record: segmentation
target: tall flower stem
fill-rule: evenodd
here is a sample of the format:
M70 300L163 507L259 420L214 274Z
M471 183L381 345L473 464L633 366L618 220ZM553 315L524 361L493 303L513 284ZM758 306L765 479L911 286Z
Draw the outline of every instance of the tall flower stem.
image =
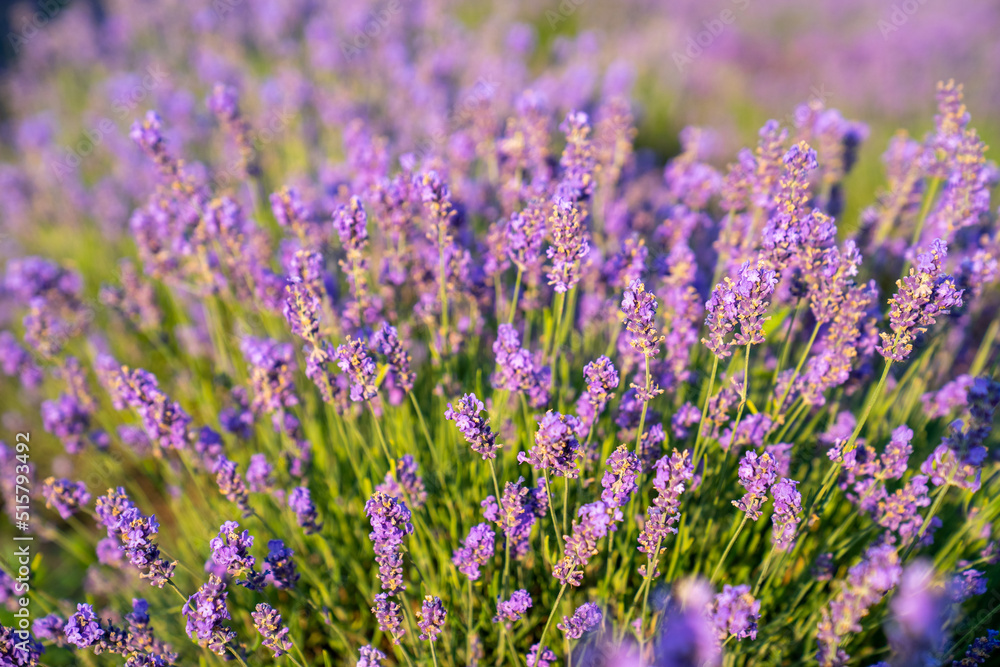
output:
M553 506L551 489L549 479L548 470L544 468L543 474L546 490L549 500L548 504L549 508L549 512L552 523L558 549L557 555L563 553L562 541L556 519Z
M813 329L811 336L787 385L780 399L775 405L772 415L774 417L779 414L802 368L815 341L822 323L818 321Z
M694 453L693 464L697 467L700 456L700 445L702 438L704 423L707 416L708 406L710 400L714 389L714 384L717 374L719 358L713 355L713 365L707 392L704 401L701 417L698 426L694 448Z
M733 536L730 540L726 548L712 573L710 580L711 583L714 583L718 574L728 555L732 547L739 536L748 519L747 515L744 516Z
M378 419L370 402L368 404L370 409L373 423L379 439L380 444L389 464L393 478L396 478L395 462L389 451L389 449Z
M756 597L763 581L767 575L769 566L776 550L776 544L773 544L766 557L762 567L761 572L755 585L752 594Z
M509 575L510 553L510 542L505 532L504 536L505 540L505 546L504 569L502 583L502 591L505 598L508 592ZM494 461L490 458L489 462L490 470L498 505L503 509L502 497L499 490L499 486L496 474Z
M649 401L644 401L640 416L640 420L637 432L634 452L639 456L639 449L642 438ZM651 383L651 379L649 367L649 357L644 357L645 363L645 390L647 393L650 389Z
M538 645L538 651L543 651L545 646L544 641L553 618L557 612L560 602L568 584L567 583L563 583L553 604L542 633ZM567 576L567 581L569 580L569 576Z
M446 342L448 331L448 302L446 284L446 266L444 248L444 237L445 229L443 224L438 224L439 273L439 296L441 311L441 317L440 334L442 349L445 349Z
M783 342L781 354L777 363L773 374L771 383L772 387L776 385L780 372L785 368L790 352L791 346L792 332L795 324L801 311L802 300L801 296L797 301L788 325Z
M747 402L747 396L749 372L749 358L751 345L747 344L745 352L744 373L743 384L741 394L741 400L738 409L736 419L733 426L729 446L726 452L728 458L728 452L732 447L734 443L738 427Z
M860 418L850 438L843 448L842 455L853 451L855 443L871 412L875 404L880 397L888 376L891 367L893 363L891 359L886 358L883 372L877 385L868 398L865 405Z
M507 319L507 324L512 324L516 313L517 304L519 296L521 283L523 274L523 270L519 265L517 271L513 296Z

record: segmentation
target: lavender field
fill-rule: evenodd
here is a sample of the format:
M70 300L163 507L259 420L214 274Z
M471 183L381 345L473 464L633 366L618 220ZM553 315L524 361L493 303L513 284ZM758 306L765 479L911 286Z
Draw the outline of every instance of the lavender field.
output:
M994 430L1000 399L1000 214L993 196L1000 174L988 145L1000 141L1000 6L993 1L593 0L494 3L463 0L41 1L10 10L0 95L0 667L334 666L647 667L1000 665L1000 438Z

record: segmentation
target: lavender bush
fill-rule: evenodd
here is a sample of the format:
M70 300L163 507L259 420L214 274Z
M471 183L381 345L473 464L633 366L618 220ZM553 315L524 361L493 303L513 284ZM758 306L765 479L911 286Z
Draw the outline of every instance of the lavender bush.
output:
M872 129L806 92L804 103L771 81L786 117L764 123L747 149L695 124L676 133L648 121L648 92L632 83L655 72L654 59L703 72L704 92L714 90L742 32L783 15L784 3L730 3L748 22L723 29L696 56L628 35L629 15L647 16L649 29L685 19L695 8L626 1L620 13L567 2L519 24L474 4L218 2L198 9L172 1L134 9L112 2L100 21L73 5L44 32L17 33L20 61L2 80L10 105L1 164L0 384L3 534L33 536L29 577L6 551L0 571L0 667L44 665L469 665L702 667L720 665L981 665L996 657L1000 452L993 426L1000 402L998 216L990 198L1000 176L966 104L964 86L914 64L919 89L881 90L878 76L864 77L854 95L893 98L873 108ZM938 107L881 145L887 109L930 107ZM970 39L1000 23L1000 13L985 4L961 26ZM888 60L903 16L872 22ZM574 25L604 20L607 42ZM853 168L881 154L884 174ZM797 35L830 41L834 24ZM708 118L696 93L686 117ZM740 124L740 104L721 105Z

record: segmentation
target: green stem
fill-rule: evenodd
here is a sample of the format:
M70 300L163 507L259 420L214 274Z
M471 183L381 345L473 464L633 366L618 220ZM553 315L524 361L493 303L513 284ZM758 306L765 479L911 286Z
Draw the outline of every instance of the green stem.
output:
M748 519L748 515L744 514L743 518L733 536L730 540L718 563L717 564L710 579L711 584L715 582L719 571L724 563L732 547L739 536Z
M522 268L519 266L517 270L516 278L513 296L507 319L508 324L512 324L516 313L516 309L519 295L523 272Z
M566 589L567 585L565 582L561 587L546 622L538 644L538 650L539 652L543 651L545 647L544 640L550 626L552 620L558 609L562 597ZM569 578L567 577L567 582Z
M726 455L731 450L734 443L738 427L747 402L747 394L749 371L749 357L751 345L747 344L745 353L744 374L744 378L740 402L735 422L733 426L729 445L726 450Z
M780 411L791 390L795 380L798 376L802 368L815 341L822 323L818 321L815 325L809 340L789 381L781 398L775 407L772 417L776 416Z
M763 564L762 569L752 593L755 598L767 573L771 561L776 550L776 545L773 544L767 555Z
M707 414L708 406L710 400L714 389L714 384L717 373L719 358L713 354L713 365L707 392L705 397L700 421L697 427L697 431L694 449L693 465L697 467L699 462L700 452L699 446L702 439L702 433Z
M851 452L854 449L855 443L871 412L874 405L880 397L893 362L890 358L886 358L883 372L877 385L868 398L865 405L861 416L850 438L843 449L841 455Z
M552 499L552 495L549 481L548 470L544 468L543 474L546 490L549 500L549 512L555 535L558 549L557 556L563 552L562 540L559 531L555 516Z

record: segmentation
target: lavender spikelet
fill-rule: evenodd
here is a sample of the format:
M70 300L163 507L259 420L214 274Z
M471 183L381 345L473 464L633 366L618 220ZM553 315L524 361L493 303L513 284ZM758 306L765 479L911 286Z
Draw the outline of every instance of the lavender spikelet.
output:
M427 496L423 480L418 474L418 465L416 461L410 454L401 457L396 463L395 478L391 471L387 473L382 484L378 485L375 489L391 496L404 497L412 508L419 508L423 506L426 500Z
M272 651L274 658L278 658L290 651L293 643L286 637L290 630L282 625L282 619L279 613L269 605L265 603L258 603L252 615L255 627L262 638L262 643L264 647Z
M42 490L42 494L46 502L46 507L56 509L62 519L67 519L74 514L83 506L89 503L91 498L83 482L74 482L67 479L58 480L54 477L50 477L45 480Z
M200 587L198 591L189 598L181 611L187 618L186 631L190 638L219 655L224 655L228 643L236 638L236 633L223 622L231 618L226 602L228 595L225 585L219 577L210 574L209 580Z
M375 596L375 606L371 610L375 616L380 630L389 634L394 645L399 645L403 636L406 631L402 627L402 615L400 606L391 600L388 595L384 593L380 593Z
M285 186L277 192L271 194L269 199L272 211L279 225L284 228L289 229L301 239L307 238L313 217L313 213L306 205L295 188Z
M414 529L410 521L411 515L405 503L377 490L366 503L365 510L371 524L372 530L369 537L372 542L379 568L379 575L382 585L382 589L393 595L405 589L402 570L403 558L401 551L404 537L412 533Z
M935 323L936 317L948 314L951 308L962 306L962 290L958 289L954 279L941 271L947 254L947 246L944 241L937 239L931 242L930 251L918 255L907 276L897 281L897 292L889 301L889 317L892 334L880 332L881 344L875 348L886 360L903 361L910 355L915 337L925 332L929 326Z
M772 533L775 546L779 551L787 551L794 547L796 534L801 512L801 495L796 488L798 481L783 478L770 490L774 500L773 527Z
M731 503L747 514L747 517L755 521L761 517L761 508L766 501L768 491L775 482L777 477L776 462L766 451L762 456L753 451L748 451L741 460L738 471L739 482L747 490L741 499Z
M638 539L639 545L638 550L652 559L658 554L658 550L667 534L676 533L678 529L673 526L679 520L680 498L686 488L686 484L694 478L694 468L689 450L679 452L675 449L672 453L659 459L654 466L656 473L652 484L658 495L647 509L644 524ZM644 563L640 568L640 575L647 576L647 567ZM654 575L656 565L654 561Z
M568 584L576 587L581 584L585 568L591 557L598 552L597 546L600 539L606 536L612 524L612 518L605 503L599 501L581 506L577 514L579 519L572 522L572 535L565 539L564 556L554 567L553 576L563 584Z
M552 237L552 242L547 251L547 256L552 262L548 275L548 283L559 293L565 293L574 287L581 279L580 263L588 257L590 250L588 236L583 225L583 215L570 199L562 198L557 195L548 224Z
M717 595L712 607L711 613L719 641L724 641L730 636L735 636L738 641L745 638L756 639L760 607L761 603L751 595L749 585L741 585L734 587L726 584L722 592Z
M750 262L744 262L739 270L735 281L727 276L722 283L716 285L706 306L706 325L709 329L709 337L701 341L720 359L730 356L729 346L764 343L763 324L768 318L764 316L777 281L775 272L760 265L752 266ZM727 336L739 324L739 332L735 334L732 341L726 341Z
M560 193L574 200L591 193L593 188L594 152L589 136L591 130L587 114L580 111L570 111L559 128L566 136L567 143L560 160L563 171L563 177L560 186Z
M608 469L604 472L601 483L604 490L600 499L610 508L615 509L624 507L638 487L636 481L641 470L641 466L637 455L629 450L628 446L623 444L618 447L605 462Z
M118 526L118 536L131 563L141 570L139 577L149 579L151 585L162 588L173 575L177 563L160 557L159 547L152 541L158 532L159 525L154 514L146 518L136 507L131 507L122 513Z
M568 639L579 639L583 634L592 630L602 623L603 615L599 607L594 603L588 602L577 608L572 617L563 616L562 621L557 624L557 628L563 631Z
M377 396L377 389L375 382L377 371L376 365L369 353L368 345L361 339L348 336L347 343L337 347L335 354L339 368L348 375L351 383L350 394L352 402L369 401Z
M537 409L543 407L548 400L549 369L536 363L531 354L521 346L520 337L513 325L501 324L498 328L497 339L492 346L496 359L496 371L491 379L494 388L524 393L530 406Z
M216 477L216 483L221 493L231 502L237 505L245 518L249 516L254 512L249 504L249 497L246 485L242 477L239 473L237 463L221 455L218 460L213 470Z
M979 665L985 664L992 654L998 649L1000 649L1000 632L991 629L987 631L987 635L975 639L967 650L964 658L960 660L956 660L952 662L952 667L975 667Z
M488 417L481 417L480 413L484 411L485 405L472 393L465 395L457 401L455 409L450 402L444 414L446 419L454 422L469 444L474 452L481 455L483 460L492 460L496 458L496 452L501 448L496 442L496 434L490 429Z
M509 629L511 624L521 619L528 609L532 607L532 599L529 593L523 589L513 591L509 600L503 601L498 599L497 606L497 615L493 618L493 622L497 623L503 620Z
M586 394L595 407L597 413L602 412L606 405L615 395L613 390L619 386L619 378L618 373L610 359L604 355L584 366L584 376L587 383Z
M647 358L657 355L659 351L659 344L665 339L659 333L655 325L657 302L655 296L646 290L645 285L639 280L633 280L625 291L621 305L621 310L624 315L626 328L629 333L629 344L641 354Z
M293 345L272 340L247 337L240 344L241 351L249 366L249 375L254 394L252 405L253 411L258 414L262 412L273 413L298 404L298 399L294 392L294 384L293 375L295 370L294 351Z
M299 486L292 490L288 497L288 505L296 515L299 524L307 535L317 532L323 525L317 523L318 516L308 488L303 486Z
M500 505L494 496L490 495L481 504L486 519L495 523L501 528L511 545L511 554L518 559L523 558L528 553L530 533L537 517L544 515L548 507L548 499L542 486L545 480L540 480L540 492L535 493L530 489L523 486L524 478L520 477L516 483L506 482Z
M540 647L537 643L531 646L526 658L526 663L527 667L552 667L558 659L555 654L548 646Z
M154 444L167 449L184 449L187 437L187 428L192 419L182 408L159 389L156 377L142 369L130 370L123 366L118 376L119 382L117 389L124 404L134 408L141 418L144 429Z
M411 369L411 361L410 356L400 341L396 328L384 323L383 326L372 336L372 347L381 353L387 358L390 370L388 376L395 387L407 393L412 391L415 383L416 375Z
M225 568L228 574L234 576L246 576L247 580L238 580L235 582L253 591L263 590L265 576L255 570L255 558L248 553L255 539L245 530L239 532L239 524L232 521L226 521L220 528L219 535L211 540L212 558L215 563Z
M247 467L246 478L246 482L250 491L257 493L266 493L271 491L274 485L272 477L273 468L267 459L266 455L262 453L251 455L250 461Z
M267 581L279 589L289 589L294 587L300 577L296 570L296 566L292 558L294 552L285 546L282 540L275 539L268 542L268 555L265 559L264 572L267 577Z
M418 625L421 631L419 639L431 642L435 642L442 631L446 619L447 613L440 598L428 595L424 599L421 606L421 610L417 613Z
M476 581L481 577L480 568L493 558L495 549L495 533L488 523L481 523L471 528L461 548L454 550L452 560L458 570L472 581Z
M97 617L91 605L82 603L77 605L77 612L68 618L63 629L66 641L71 644L80 648L86 648L99 642L104 634Z
M371 645L363 646L359 651L359 659L356 664L356 667L382 667L382 661L386 659L386 655Z
M581 455L579 443L576 436L579 426L579 419L573 416L557 413L550 410L538 420L538 429L535 435L535 445L527 452L518 452L518 463L528 463L538 471L552 470L554 475L575 479L579 476L577 461Z

